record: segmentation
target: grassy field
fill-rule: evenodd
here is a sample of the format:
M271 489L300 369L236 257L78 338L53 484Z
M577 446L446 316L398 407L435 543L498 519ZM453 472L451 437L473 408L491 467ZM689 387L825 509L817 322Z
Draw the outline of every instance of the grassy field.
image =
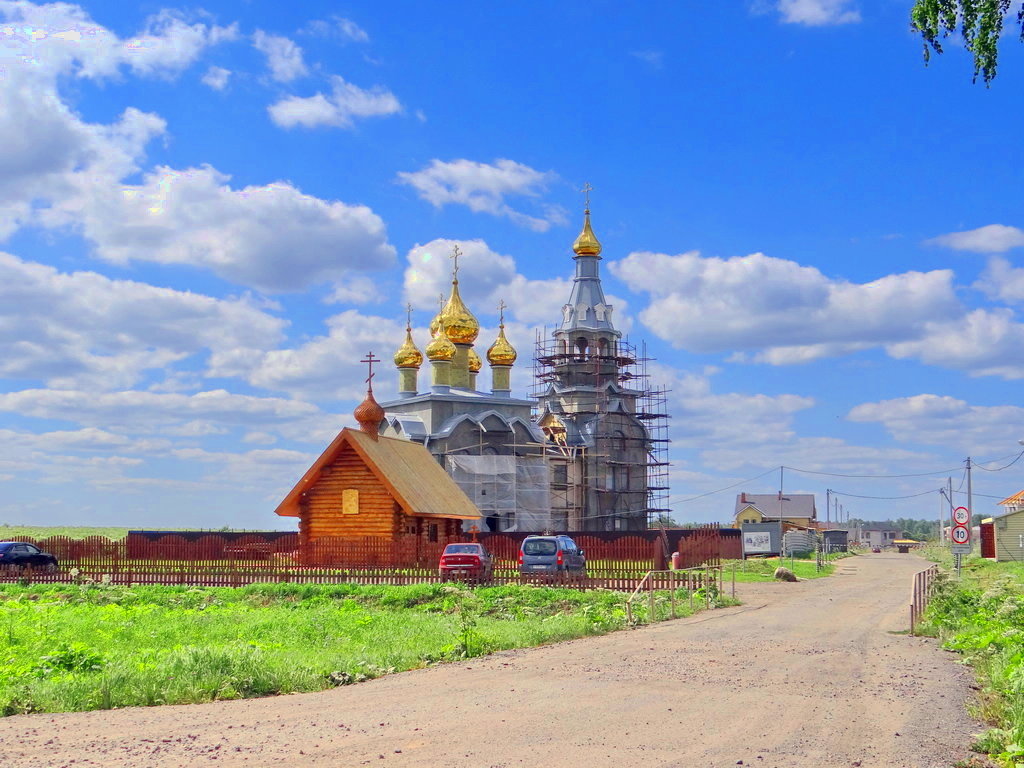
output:
M976 673L980 687L976 715L995 727L980 736L974 747L977 751L987 753L1000 766L1024 766L1024 563L996 563L977 557L966 558L959 581L952 574L952 559L947 547L931 547L924 553L944 569L927 612L922 632L939 636L945 648L960 653Z
M735 568L735 579L737 583L774 581L774 571L780 564L779 557L771 558L755 558L744 560L731 560L723 562L723 577L727 583L732 579L732 573ZM810 579L819 578L831 575L834 571L833 562L842 556L832 555L828 564L819 572L816 567L815 559L785 558L780 563L785 567L793 570L797 577L803 579Z
M242 588L126 587L87 585L0 586L0 713L72 711L170 703L186 703L323 689L429 664L612 631L627 626L623 593L518 586L469 589L454 585L379 587L348 585L258 585ZM669 617L668 593L659 593L655 608L660 619ZM637 601L633 611L640 622L647 621L647 599ZM689 613L688 599L680 592L677 605L680 616Z

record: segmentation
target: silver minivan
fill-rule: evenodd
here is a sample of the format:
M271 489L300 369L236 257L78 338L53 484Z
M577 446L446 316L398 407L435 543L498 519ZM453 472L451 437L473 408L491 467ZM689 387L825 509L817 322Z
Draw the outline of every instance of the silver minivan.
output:
M550 536L527 536L521 543L518 560L521 574L570 572L583 573L586 568L586 560L583 552L570 537L562 535Z

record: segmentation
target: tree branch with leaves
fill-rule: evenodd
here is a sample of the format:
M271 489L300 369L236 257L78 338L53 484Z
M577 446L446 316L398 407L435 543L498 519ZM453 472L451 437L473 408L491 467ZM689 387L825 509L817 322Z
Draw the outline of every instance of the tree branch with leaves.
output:
M941 54L943 50L941 41L959 32L967 50L972 53L974 60L974 82L981 76L987 86L996 76L998 58L998 45L1007 19L1016 0L917 0L911 11L911 27L924 39L924 58L927 65L933 52ZM1020 3L1016 16L1017 22L1021 27L1020 38L1024 42L1024 2Z

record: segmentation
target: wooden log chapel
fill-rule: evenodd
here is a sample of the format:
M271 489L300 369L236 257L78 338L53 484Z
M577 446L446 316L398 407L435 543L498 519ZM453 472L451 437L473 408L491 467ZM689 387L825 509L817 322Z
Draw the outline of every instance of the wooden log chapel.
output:
M403 551L422 552L425 544L440 544L462 539L462 521L479 519L481 513L424 446L404 439L383 437L377 433L386 413L372 396L372 353L365 361L371 365L366 398L353 412L360 429L344 428L277 507L275 514L299 518L300 545L348 541L406 542Z

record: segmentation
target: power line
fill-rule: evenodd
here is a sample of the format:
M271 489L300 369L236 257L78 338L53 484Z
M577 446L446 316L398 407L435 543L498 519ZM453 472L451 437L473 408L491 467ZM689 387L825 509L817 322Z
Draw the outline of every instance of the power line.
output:
M923 496L929 494L940 492L942 489L932 489L922 492L914 494L902 496L868 496L842 492L833 489L832 493L837 495L863 499L886 500L896 500L913 498Z
M670 498L670 502L679 503L684 503L726 491L761 478L776 471L776 469L772 468L755 477L740 481L731 485L712 491L707 492L699 495L684 499L679 499L675 497Z
M850 478L873 478L880 479L895 478L922 477L937 475L947 475L958 469L955 468L923 473L899 474L886 475L878 474L848 474L809 470L786 466L784 468L791 471L808 474Z
M976 468L991 472L996 472L1004 470L1012 466L1024 456L1024 450L1016 455L1016 456L1010 463L996 469L990 469L978 463L972 465ZM1002 460L1000 459L994 459L993 461ZM1004 459L1009 457L1000 457Z

